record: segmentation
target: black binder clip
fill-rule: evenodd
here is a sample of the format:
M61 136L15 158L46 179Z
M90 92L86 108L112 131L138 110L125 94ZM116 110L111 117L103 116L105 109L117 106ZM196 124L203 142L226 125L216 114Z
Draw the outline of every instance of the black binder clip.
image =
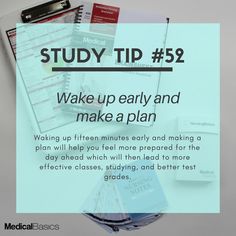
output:
M40 18L47 17L45 16L51 15L58 12L68 9L71 7L69 0L55 0L36 6L22 11L21 16L23 23L28 23Z

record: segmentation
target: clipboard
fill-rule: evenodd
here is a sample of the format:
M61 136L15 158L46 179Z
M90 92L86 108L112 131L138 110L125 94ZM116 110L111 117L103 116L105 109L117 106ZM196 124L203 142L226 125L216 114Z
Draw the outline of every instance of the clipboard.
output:
M6 51L12 65L13 70L15 71L15 47L16 25L18 23L48 23L52 22L63 23L73 23L75 11L82 5L82 2L75 0L58 0L48 1L48 0L41 3L42 4L33 5L13 12L0 18L0 31L2 40Z

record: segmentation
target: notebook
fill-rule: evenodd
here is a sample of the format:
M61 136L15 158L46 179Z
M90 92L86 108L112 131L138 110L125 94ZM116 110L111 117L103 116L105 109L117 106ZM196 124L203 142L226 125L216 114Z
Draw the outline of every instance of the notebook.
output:
M114 24L121 23L148 22L152 20L151 16L147 14L147 17L140 17L141 14L123 11L117 7L113 7L95 3L86 3L84 2L81 8L76 13L74 22L75 24L71 45L74 47L90 48L95 47L98 51L105 47L106 49L103 59L105 58L99 66L119 66L117 65L110 65L110 61L113 61L112 52L115 46L120 46L117 39L119 33L121 34ZM115 94L117 98L122 93L128 95L132 92L132 94L140 94L141 92L155 96L157 94L161 75L161 73L151 74L139 72L135 74L135 86L133 86L134 80L130 74L131 73L110 74L109 76L117 79L110 80L110 82L103 77L104 84L100 83L100 77L91 73L71 73L66 76L65 91L69 94L77 94L81 92L88 95L92 93L95 97L104 95L108 93ZM133 106L129 105L125 106L118 103L114 103L113 106L108 107L101 105L96 101L92 104L85 105L83 104L70 105L66 104L65 110L69 112L97 112L99 109L106 113L112 113L115 117L120 112L126 115L131 112L135 113L139 110L148 113L155 113L156 105L150 104L144 108L136 104ZM154 22L165 23L169 20L168 19L157 14ZM162 38L164 48L165 44L167 31L167 23L165 27L163 27L163 31L160 35ZM85 66L94 67L98 66L95 60ZM144 123L145 126L149 126L153 124L153 119L152 121ZM107 24L102 27L97 26L98 23ZM87 23L96 23L89 26L83 25ZM141 124L138 122L133 122L133 124ZM131 87L133 91L129 91Z
M168 19L157 14L142 13L128 10L115 6L109 6L97 3L90 3L73 0L58 0L56 1L44 2L36 6L40 14L36 15L32 14L32 21L27 17L28 11L34 9L31 5L29 8L20 9L5 16L0 19L1 36L7 53L9 57L14 70L16 69L24 71L25 68L15 67L16 49L16 23L22 23L24 19L34 24L39 23L80 23L113 23L117 22L126 23L124 22L131 23L139 22L146 23L166 23ZM67 82L66 75L65 73L52 75L49 71L50 68L45 68L45 76L41 78L34 84L24 84L26 74L21 73L22 81L18 81L19 83L21 93L27 108L27 114L30 118L32 128L36 134L45 134L56 135L64 133L70 134L71 132L78 131L80 134L93 135L97 133L105 135L120 131L122 130L122 127L115 126L112 124L104 126L104 124L97 124L93 125L88 128L78 122L75 122L74 116L70 116L65 115L65 111L55 103L55 100L52 96L53 92L63 89ZM43 4L53 4L56 3L67 7L56 11L50 11L46 6L46 13L42 13L46 5ZM44 39L44 43L48 43L46 39L51 39L56 40L55 35L49 28L48 33ZM108 19L103 9L113 16ZM36 50L31 49L32 56L36 56ZM35 46L40 43L42 43L41 40L35 40ZM49 112L42 112L46 108L52 110ZM27 42L23 47L23 48L27 48Z

